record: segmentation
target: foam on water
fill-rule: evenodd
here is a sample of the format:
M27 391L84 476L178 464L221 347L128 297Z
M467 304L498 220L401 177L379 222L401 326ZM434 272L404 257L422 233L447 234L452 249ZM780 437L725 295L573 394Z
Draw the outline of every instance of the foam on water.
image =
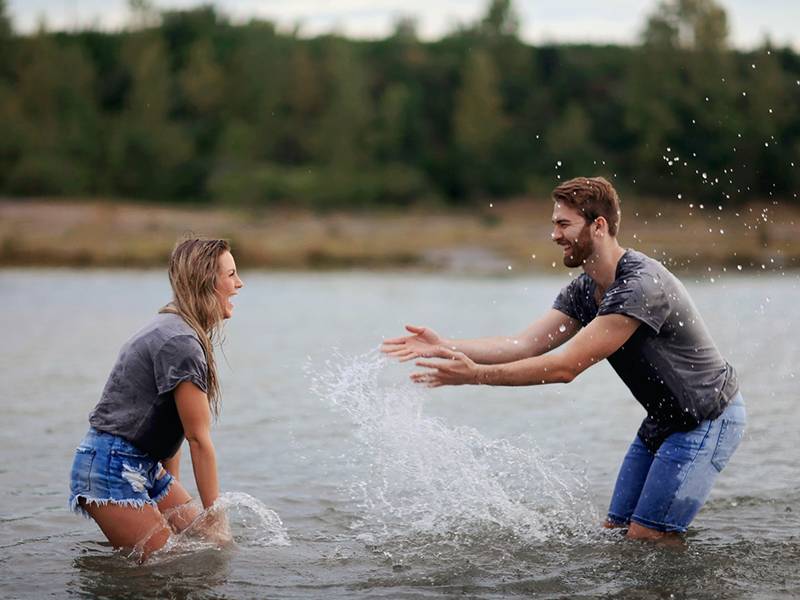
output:
M460 544L480 543L488 538L515 539L523 544L584 536L597 531L598 515L591 502L586 478L562 460L545 455L532 444L516 445L506 440L491 440L471 427L451 427L441 419L424 414L425 392L409 383L393 384L380 381L388 362L375 351L365 355L348 358L339 356L327 362L323 371L314 377L311 390L322 399L344 412L355 425L358 448L350 460L357 475L350 489L363 508L362 539L379 541L401 537L446 538Z

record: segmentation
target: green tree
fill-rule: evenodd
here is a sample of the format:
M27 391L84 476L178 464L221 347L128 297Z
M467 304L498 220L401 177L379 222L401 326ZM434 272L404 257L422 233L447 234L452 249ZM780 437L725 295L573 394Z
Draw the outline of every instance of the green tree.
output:
M194 43L190 49L188 63L181 73L179 78L180 86L190 110L201 117L208 117L216 113L222 106L225 96L225 80L223 71L216 61L210 40L203 38Z
M728 27L726 11L714 0L662 0L653 14L648 18L644 34L645 43L670 47L698 50L724 50L727 46Z
M123 194L148 198L179 197L194 187L185 167L192 155L191 145L185 133L170 117L172 107L173 83L164 46L159 37L149 32L127 36L122 47L122 61L129 73L130 87L125 109L115 121L109 157L111 180L111 186Z
M325 62L324 66L327 86L326 94L327 100L320 124L317 151L317 157L327 163L340 168L354 168L364 163L368 154L363 144L368 125L372 118L371 102L368 94L366 70L362 62L351 44L337 38L330 38L325 45Z
M484 35L492 37L517 37L519 29L519 18L513 6L512 0L491 0L487 9L487 13L479 24L479 31Z
M459 148L468 155L480 159L485 159L490 156L505 129L506 121L502 109L502 101L498 88L498 78L494 65L486 52L478 50L471 53L462 70L462 84L456 95L454 115L454 140Z
M10 19L7 13L6 0L0 0L0 78L9 75L13 58L12 54L13 40L13 32Z
M594 143L591 127L591 122L585 110L578 104L574 102L569 104L561 116L549 129L547 135L547 146L551 154L553 162L558 161L562 166L561 173L576 174L594 172L597 168L597 162L601 153Z
M8 166L6 185L12 192L24 194L78 194L90 192L95 188L94 167L101 152L94 140L98 135L98 120L93 93L95 75L92 65L80 47L74 44L60 45L46 32L41 31L20 45L14 77L15 98L5 97L3 113L8 122L4 132L8 137L1 152L12 162Z

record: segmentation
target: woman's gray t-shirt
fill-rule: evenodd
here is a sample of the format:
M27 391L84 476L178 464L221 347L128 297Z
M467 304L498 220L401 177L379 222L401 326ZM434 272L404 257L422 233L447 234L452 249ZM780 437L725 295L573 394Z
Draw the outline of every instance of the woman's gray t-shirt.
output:
M711 338L699 313L682 283L659 262L635 250L627 250L618 263L614 281L604 294L599 307L595 300L596 284L585 272L561 290L553 305L555 309L577 320L585 327L596 316L611 314L626 315L642 323L625 344L608 358L609 362L647 412L638 435L651 451L656 451L666 437L674 432L692 430L704 419L715 419L723 412L729 401L738 391L737 373L722 357Z
M100 431L118 435L159 461L175 455L184 438L184 430L178 414L174 396L174 389L183 381L190 381L202 390L207 392L207 365L203 349L196 333L178 314L162 313L155 317L124 344L109 377L99 402L90 415L90 425Z

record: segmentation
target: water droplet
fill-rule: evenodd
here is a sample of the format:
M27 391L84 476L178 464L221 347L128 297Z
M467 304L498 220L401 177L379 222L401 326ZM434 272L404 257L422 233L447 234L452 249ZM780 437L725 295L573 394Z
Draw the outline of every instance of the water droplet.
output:
M743 267L741 266L743 265L737 265L737 269L740 271L741 271Z
M562 323L559 327L559 332L564 333L566 330L566 326L563 324Z

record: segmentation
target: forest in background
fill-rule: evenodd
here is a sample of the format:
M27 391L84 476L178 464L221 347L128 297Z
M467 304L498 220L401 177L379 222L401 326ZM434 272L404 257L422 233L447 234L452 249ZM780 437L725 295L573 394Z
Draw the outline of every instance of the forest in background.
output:
M688 196L723 206L740 206L753 200L779 199L800 206L800 56L793 49L773 47L767 39L759 49L746 52L729 47L727 15L714 0L663 0L642 25L641 43L635 46L552 45L532 46L520 41L518 20L511 0L490 0L483 17L432 42L418 39L413 19L399 20L392 35L373 41L354 40L333 34L307 38L260 20L235 24L211 5L181 11L159 11L144 0L131 0L131 20L122 31L15 32L4 1L0 0L0 195L10 197L90 197L138 199L249 208L287 205L317 209L404 207L425 202L470 206L480 199L548 193L561 178L598 173L613 179L623 193L683 203Z

